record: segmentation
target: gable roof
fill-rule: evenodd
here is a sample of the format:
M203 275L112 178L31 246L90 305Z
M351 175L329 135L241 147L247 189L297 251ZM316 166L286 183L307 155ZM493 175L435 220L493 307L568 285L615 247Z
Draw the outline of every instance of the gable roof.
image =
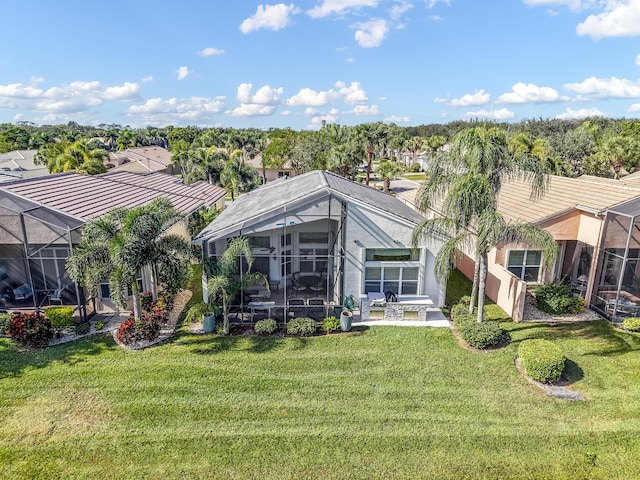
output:
M29 150L17 150L0 154L0 183L22 179L48 175L49 173L46 165L35 165L34 158L38 150L36 149Z
M422 216L399 200L376 189L347 179L328 171L312 171L301 175L289 178L285 177L269 183L239 197L232 203L207 227L197 236L196 240L221 236L221 232L239 230L255 224L267 217L282 213L289 206L303 204L330 195L350 201L354 201L386 213L412 224L417 224L423 220Z
M128 172L117 172L91 176L71 172L14 182L0 186L1 189L82 220L87 220L101 215L116 207L134 207L143 205L159 197L169 197L174 207L185 214L189 214L202 206L211 206L225 196L225 190L220 187L201 182L190 185L182 184L177 177L157 172L141 175Z
M148 146L144 147L136 147L109 153L109 159L120 164L110 169L114 171L118 170L142 172L149 172L165 170L172 165L172 153L166 149L156 146ZM126 159L130 161L127 163L120 163Z

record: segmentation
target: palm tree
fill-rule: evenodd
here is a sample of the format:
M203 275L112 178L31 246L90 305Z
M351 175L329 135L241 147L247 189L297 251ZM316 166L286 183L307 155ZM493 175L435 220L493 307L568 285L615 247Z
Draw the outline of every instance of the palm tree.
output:
M538 159L530 155L516 156L509 154L505 133L497 128L474 127L460 131L453 139L450 149L434 157L430 163L426 173L426 178L417 195L417 208L424 212L436 207L447 222L437 228L428 220L415 227L413 243L416 247L421 240L435 233L447 239L443 255L452 258L459 242L468 242L467 232L471 232L474 243L473 251L476 260L470 307L470 314L474 309L477 296L478 305L478 320L482 321L486 280L488 251L505 238L495 229L506 228L506 224L497 213L497 196L503 182L520 179L530 184L532 197L544 193L548 180ZM554 258L554 254L549 247L547 254ZM532 241L539 240L531 236Z
M163 285L166 290L173 293L177 292L188 278L191 252L190 243L179 235L166 233L168 229L183 218L167 198L158 198L149 204L129 209L125 208L118 208L86 223L83 228L81 242L73 251L67 262L67 269L71 278L76 282L89 288L93 295L97 295L100 282L109 279L112 297L120 307L125 307L127 298L126 291L130 288L133 298L134 316L136 320L141 319L140 291L137 279L139 272L146 266L152 271L153 299L157 299L156 283Z
M388 194L390 190L390 184L391 180L395 180L403 171L402 167L393 161L383 161L376 169L376 173L378 177L384 181L383 186L384 184L383 191Z
M251 246L247 237L239 237L230 242L223 254L219 258L207 283L207 289L210 296L213 297L217 296L221 298L224 319L223 322L223 334L228 335L230 330L229 325L229 309L234 298L245 289L250 284L258 280L263 281L268 289L268 284L266 279L262 273L248 273L237 278L239 271L243 255L250 271L254 259Z
M50 173L58 173L70 171L77 171L90 174L103 173L107 171L104 160L108 158L108 153L102 149L95 149L91 150L84 142L79 140L73 143L66 142L61 142L57 149L53 150L48 147L47 152L63 150L60 154L47 156L47 165Z

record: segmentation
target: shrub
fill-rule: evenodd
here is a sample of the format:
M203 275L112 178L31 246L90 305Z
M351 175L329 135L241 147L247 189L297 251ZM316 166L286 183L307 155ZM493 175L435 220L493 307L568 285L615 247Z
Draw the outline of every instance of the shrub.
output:
M99 321L95 322L94 326L96 330L101 330L105 327L106 323L103 321Z
M144 311L150 311L152 307L153 300L152 299L152 293L150 292L143 292L140 296L141 309Z
M417 163L413 163L410 167L409 170L414 173L417 173L421 171L421 167L420 163L416 162Z
M254 329L256 333L261 335L266 334L264 335L269 335L275 332L278 328L276 320L268 318L260 321L256 322Z
M622 328L626 330L637 332L640 331L640 318L632 317L630 317L625 319L622 323Z
M298 317L291 320L287 325L287 334L291 335L295 335L304 336L312 334L316 332L316 323L313 319L306 317Z
M121 324L116 335L117 339L122 343L126 345L136 342L155 340L159 335L162 325L166 319L166 312L155 311L150 313L144 313L140 320L136 321L131 317Z
M0 335L5 335L6 333L10 323L13 317L13 314L9 313L0 313Z
M537 307L544 312L554 315L568 313L581 313L584 309L585 303L583 298L573 296L569 285L558 283L559 284L551 283L537 286L535 290Z
M455 322L456 327L460 335L469 346L479 349L484 349L501 345L509 341L509 335L496 322L488 321L480 323L477 322L474 315L467 314L462 322Z
M77 335L84 335L89 333L90 331L91 326L89 322L85 322L83 323L77 324L75 328L75 331Z
M45 347L53 337L54 332L50 320L43 315L34 313L29 314L23 313L15 313L9 324L7 331L10 336L16 341L26 346L35 347Z
M549 341L542 339L529 339L522 342L518 348L518 355L525 372L527 375L535 380L545 383L555 383L560 379L564 366L565 360L560 347Z
M464 305L463 303L458 303L451 308L450 312L450 316L451 320L455 322L456 320L459 316L468 315L468 309L469 309L468 305Z
M322 329L326 332L328 333L340 330L340 320L334 316L330 316L332 317L327 317L323 319L322 324Z
M70 306L56 306L45 308L45 316L50 320L53 327L61 328L68 327L73 325L73 312L74 308Z
M159 294L156 303L156 308L163 309L167 311L173 310L175 295L168 292L164 292Z

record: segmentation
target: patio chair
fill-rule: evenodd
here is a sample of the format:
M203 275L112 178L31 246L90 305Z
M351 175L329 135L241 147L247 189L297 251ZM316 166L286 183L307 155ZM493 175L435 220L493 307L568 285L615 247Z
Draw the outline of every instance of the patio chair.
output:
M301 298L290 298L287 302L289 316L292 316L294 318L302 316L306 316L307 310L305 307L305 300Z
M300 272L296 272L292 274L292 290L295 292L299 293L305 291L306 291L307 287L301 283L300 278Z
M324 298L310 298L307 303L309 307L309 316L314 317L318 317L322 319L326 316L326 304Z
M66 286L63 286L54 290L49 296L49 302L56 301L54 302L59 302L61 306L63 304L62 295L64 291L66 288Z

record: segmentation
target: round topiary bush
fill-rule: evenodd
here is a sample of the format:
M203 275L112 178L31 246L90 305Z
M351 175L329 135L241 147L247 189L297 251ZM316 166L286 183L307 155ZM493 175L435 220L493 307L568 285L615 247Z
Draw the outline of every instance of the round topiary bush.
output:
M556 344L544 339L532 339L525 340L518 346L518 354L522 366L526 374L533 379L545 383L555 383L560 379L565 363L565 359L560 348Z
M322 328L325 332L329 333L337 331L341 330L340 329L340 320L334 316L330 316L332 317L327 317L323 319L322 324Z
M74 308L70 306L53 306L45 308L45 316L50 320L53 327L59 328L63 328L71 326L74 324L73 314Z
M621 325L623 329L635 332L640 332L640 318L632 317L630 317L623 320L622 325Z
M278 328L276 320L268 318L269 319L264 319L256 322L254 329L255 333L261 335L269 335L275 332Z
M310 335L316 332L316 323L313 319L306 317L298 317L291 320L287 325L287 334L291 335L295 335L302 336Z
M466 314L463 321L454 323L460 335L467 344L472 347L478 349L484 349L494 347L505 344L509 341L508 333L503 330L497 322L489 321L478 323L472 315ZM469 317L474 318L471 322Z

